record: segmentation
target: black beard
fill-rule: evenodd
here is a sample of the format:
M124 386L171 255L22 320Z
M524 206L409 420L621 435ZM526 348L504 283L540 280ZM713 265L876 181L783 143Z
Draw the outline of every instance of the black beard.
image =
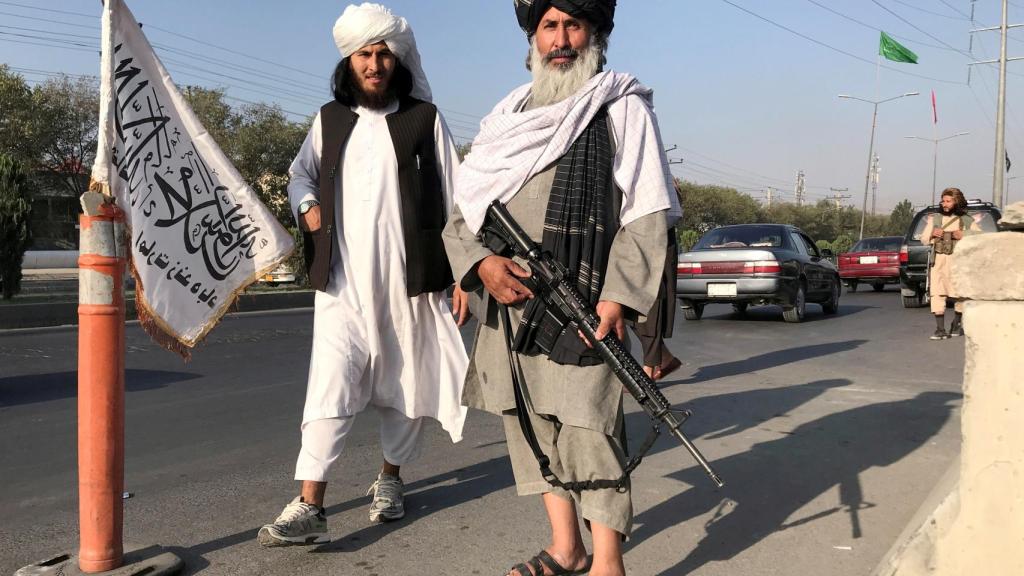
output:
M954 215L955 207L951 209L947 210L944 208L940 207L941 213L946 216Z
M351 68L347 77L347 82L351 91L359 105L372 110L379 110L387 107L397 97L391 86L390 80L387 87L383 92L371 93L365 91Z

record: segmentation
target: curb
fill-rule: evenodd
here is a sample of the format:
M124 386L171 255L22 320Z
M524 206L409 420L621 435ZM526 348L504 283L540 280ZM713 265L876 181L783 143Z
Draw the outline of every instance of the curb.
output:
M0 329L11 329L53 327L78 324L78 304L77 300L66 302L47 302L16 304L0 304ZM312 308L314 300L314 291L310 290L258 293L245 293L240 295L229 313L262 311L293 308ZM137 318L134 298L126 298L126 320L133 320Z

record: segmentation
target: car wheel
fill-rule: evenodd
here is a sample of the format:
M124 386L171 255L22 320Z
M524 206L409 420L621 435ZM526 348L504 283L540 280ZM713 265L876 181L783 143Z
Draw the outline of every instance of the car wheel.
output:
M802 280L795 295L793 306L788 306L783 308L783 315L786 322L799 323L804 319L806 310L806 301L805 290Z
M702 316L705 304L692 303L689 307L683 307L684 319L692 321L700 320Z
M821 304L824 313L829 315L838 313L838 309L840 293L840 287L838 282L833 284L833 286L829 300Z
M852 293L857 291L858 283L859 282L855 280L851 280L847 282L847 292Z
M877 282L872 284L872 289L873 287L874 291L879 292L883 291L885 287L885 283L879 282Z
M732 304L734 311L738 314L744 314L748 308L749 302L737 302Z

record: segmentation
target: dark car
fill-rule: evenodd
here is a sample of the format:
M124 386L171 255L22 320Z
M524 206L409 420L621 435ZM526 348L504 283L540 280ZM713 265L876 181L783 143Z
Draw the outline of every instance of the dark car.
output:
M904 238L900 236L864 238L855 244L850 251L838 256L838 268L840 277L847 286L850 292L855 292L860 282L870 284L875 291L882 291L887 283L899 283L899 254Z
M904 237L899 256L899 269L902 303L904 307L911 308L927 305L926 281L931 245L921 242L921 236L931 215L942 210L938 204L925 208L916 214ZM968 202L967 212L978 224L983 232L994 232L998 230L997 223L1001 216L999 209L993 204L975 199Z
M830 250L820 250L811 238L794 226L775 224L746 224L720 227L705 234L690 251L680 254L677 263L677 293L687 320L699 320L707 303L731 303L738 312L744 312L749 305L781 305L786 322L800 322L804 318L807 302L819 303L826 314L837 313L840 294L840 278L834 265L826 259L833 255Z

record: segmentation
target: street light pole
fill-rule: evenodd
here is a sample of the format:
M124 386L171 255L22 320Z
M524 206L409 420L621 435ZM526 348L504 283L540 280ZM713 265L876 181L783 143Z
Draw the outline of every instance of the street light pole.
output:
M864 236L864 231L869 187L871 178L873 153L873 145L876 128L877 116L877 111L879 102L873 102L873 112L871 134L869 142L869 149L867 171L864 188L859 236L859 240L862 240Z
M933 174L931 190L932 192L930 205L935 205L936 201L937 187L936 173L937 169L937 158L938 144L943 141L948 140L953 138L970 134L970 132L961 132L942 138L927 138L916 136L905 136L905 138L911 139L915 139L933 143Z
M862 211L859 236L859 239L863 239L866 215L868 193L871 179L873 152L873 145L877 122L877 109L880 104L908 96L918 95L920 92L909 92L882 100L871 100L843 94L838 95L839 98L858 100L864 102L869 103L873 105L873 111L871 133L869 144L869 151L862 206Z

